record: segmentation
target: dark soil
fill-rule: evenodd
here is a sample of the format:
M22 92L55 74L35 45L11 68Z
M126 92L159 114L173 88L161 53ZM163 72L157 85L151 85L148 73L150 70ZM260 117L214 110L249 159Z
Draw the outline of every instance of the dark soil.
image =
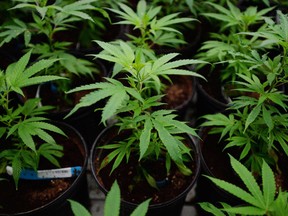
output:
M103 157L103 152L101 158L94 158L94 172L97 173L97 180L104 189L103 190L109 191L111 186L116 178L121 190L121 197L127 202L138 204L148 198L152 198L150 204L156 204L166 202L178 196L189 187L195 178L196 168L199 164L196 165L194 161L187 163L187 166L192 170L193 174L190 176L185 176L179 172L176 166L172 166L170 173L166 176L165 164L164 160L140 162L138 160L138 156L131 155L128 163L124 162L110 175L111 165L108 165L99 172L99 167ZM140 165L146 169L146 171L158 181L166 180L166 184L160 187L160 191L151 187L143 177L140 169ZM101 141L107 142L115 135L111 135L111 133L107 133L100 141L100 145L105 144ZM192 157L196 158L196 155L192 153Z
M64 179L46 180L19 180L19 189L15 190L14 180L9 176L6 181L0 181L0 189L1 193L0 200L0 204L2 208L0 208L0 214L10 214L28 211L36 208L41 207L52 201L58 197L70 187L73 182L74 182L75 178ZM68 137L64 137L56 134L57 143L64 146L64 156L60 160L61 167L83 166L85 157L85 150L82 143L81 139L77 136L67 130L64 130ZM45 160L42 160L40 164L40 169L44 169L55 168L52 164Z
M163 102L167 104L165 108L172 109L179 109L189 103L189 102L192 98L194 93L193 91L195 90L193 80L191 77L187 76L171 76L172 83L166 83L165 95L163 99Z

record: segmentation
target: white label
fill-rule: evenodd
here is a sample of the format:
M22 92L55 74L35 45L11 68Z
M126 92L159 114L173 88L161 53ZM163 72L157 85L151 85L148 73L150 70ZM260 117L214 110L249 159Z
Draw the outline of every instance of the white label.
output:
M71 168L63 168L61 169L41 170L40 169L37 173L38 178L67 178L72 177L72 175Z

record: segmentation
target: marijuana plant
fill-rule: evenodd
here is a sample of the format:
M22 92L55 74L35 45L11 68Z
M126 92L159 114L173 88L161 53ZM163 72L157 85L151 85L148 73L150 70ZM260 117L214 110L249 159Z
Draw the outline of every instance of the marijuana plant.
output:
M250 55L251 51L260 49L259 46L262 42L258 37L252 37L241 33L246 32L256 32L264 28L264 21L268 12L274 8L266 8L259 10L255 7L250 6L244 11L240 11L240 9L229 1L227 1L227 8L215 3L206 3L216 8L216 12L203 13L204 16L211 20L212 24L220 28L220 30L211 34L211 39L204 42L198 53L198 57L203 60L208 61L212 63L221 64L221 81L233 81L237 79L237 74L247 70L245 63L243 65L241 61L237 61L237 53Z
M246 204L244 205L232 207L225 203L221 203L222 208L220 209L212 204L208 203L200 203L201 208L208 212L212 213L213 215L220 216L231 215L229 216L240 215L257 215L286 216L288 209L288 193L285 191L281 191L281 187L278 192L276 189L275 177L272 170L264 160L262 163L261 173L262 179L262 183L257 182L250 171L247 168L234 158L230 155L231 164L234 170L238 175L248 190L248 192L237 186L219 179L207 176L211 181L219 187L227 192L243 201Z
M241 153L240 156L240 160L244 160L246 166L251 168L252 171L259 173L263 158L268 163L272 164L277 167L277 152L283 150L287 156L288 154L288 148L287 143L288 139L287 134L287 127L288 117L286 113L288 97L276 88L278 86L277 77L274 76L274 81L268 73L267 80L261 82L257 76L253 75L250 77L242 75L238 75L244 80L237 82L241 88L237 89L243 93L243 95L236 98L231 102L231 106L227 111L227 115L223 113L219 113L210 115L205 115L204 117L207 121L202 124L204 126L213 126L211 133L221 133L220 140L226 139L227 143L224 149L231 148L238 148Z
M13 170L13 177L17 188L20 175L22 169L27 168L36 170L38 168L40 157L46 158L46 159L56 166L59 166L57 159L62 156L62 146L56 144L56 143L50 132L53 132L64 135L64 133L59 128L48 122L48 119L41 116L52 107L38 107L39 99L35 99L24 100L23 103L17 103L17 106L13 105L13 97L11 96L13 92L18 94L24 96L22 88L28 86L38 84L49 81L64 79L57 76L48 75L37 76L36 74L54 64L57 60L41 60L28 67L29 60L31 55L31 50L15 63L9 65L5 72L0 71L0 100L1 104L0 113L0 138L1 142L0 161L0 174L6 173L6 165L12 166Z
M178 67L186 65L199 63L199 61L190 59L171 61L177 54L172 53L163 56L155 60L150 59L148 60L131 48L128 43L120 41L119 45L96 41L104 50L95 56L101 59L107 60L117 64L117 70L114 70L113 78L107 78L107 82L102 82L79 87L67 92L70 93L83 90L93 90L92 92L81 98L79 103L73 108L69 115L73 113L79 108L92 105L107 97L107 102L102 111L102 122L105 124L108 119L114 116L118 120L117 124L121 130L132 130L131 135L124 141L103 146L102 148L113 151L102 162L101 169L114 160L112 171L116 169L124 158L128 160L132 153L138 155L140 160L155 158L156 160L160 157L166 158L167 173L169 172L172 160L175 163L183 174L190 175L192 171L185 164L186 158L191 156L189 148L181 142L182 138L176 134L187 133L196 136L194 129L189 127L183 122L176 120L172 110L154 110L163 103L158 101L163 97L161 91L161 82L159 77L166 77L173 74L177 75L181 74L195 76L201 76L194 72L183 69L178 69ZM151 178L147 171L142 172L152 187L156 187L155 180ZM114 78L121 72L125 77L123 82ZM154 90L157 94L150 94Z
M287 54L288 48L287 42L288 22L288 16L279 10L277 12L277 20L273 20L270 18L266 17L265 20L265 24L266 22L265 28L261 28L259 31L255 32L243 32L242 34L250 35L256 37L264 38L264 39L261 44L258 45L262 48L264 48L270 50L272 49L271 46L274 48L273 51L277 51L279 54L279 51L283 54L284 58ZM278 49L278 47L281 47L281 49Z
M175 28L175 24L182 24L188 22L195 21L196 19L189 18L185 17L181 18L178 18L178 13L174 13L166 15L160 18L156 16L160 14L161 6L153 7L152 4L149 8L145 0L140 0L137 5L136 11L124 4L119 3L120 10L111 9L112 13L113 12L120 16L121 21L117 22L117 24L123 24L132 25L134 32L140 31L137 33L132 33L128 35L132 42L136 47L140 47L145 50L151 51L152 47L156 45L161 46L167 46L174 47L185 43L184 39L178 36L181 36L181 32Z

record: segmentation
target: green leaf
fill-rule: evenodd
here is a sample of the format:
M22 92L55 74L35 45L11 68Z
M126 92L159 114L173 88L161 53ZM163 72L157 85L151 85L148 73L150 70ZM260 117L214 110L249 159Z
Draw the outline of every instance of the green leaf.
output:
M159 190L159 189L156 182L155 178L154 178L143 168L141 169L145 178L149 185L157 190Z
M41 16L42 20L45 18L46 14L46 13L48 9L47 7L42 7L36 6L35 8L37 11Z
M126 60L129 62L133 62L135 58L135 55L133 49L126 43L122 41L120 41L120 46L124 52L125 53L125 57L129 60Z
M17 191L18 189L18 184L22 168L22 164L20 159L17 155L13 158L12 162L13 178L15 183L16 189Z
M262 110L263 114L263 118L265 122L269 129L269 133L270 132L272 131L274 127L274 123L270 112L264 107L266 106L263 106Z
M128 96L125 90L120 91L111 96L107 102L103 109L101 121L104 123L105 122L115 114L117 110L123 106L125 101L126 100Z
M274 176L273 172L266 162L263 159L262 170L262 175L263 189L263 193L266 209L269 209L274 200L275 195L276 191L276 185Z
M75 216L91 216L91 215L87 209L81 204L78 202L68 199L68 201L70 204L72 211L74 215Z
M38 61L23 71L22 79L23 77L23 79L27 79L39 72L51 66L57 61L59 60L57 59L46 59L48 60L43 59L43 60Z
M140 151L140 156L139 160L141 160L146 152L149 146L151 137L151 131L153 127L151 120L148 118L146 118L144 125L144 129L143 129L141 134L140 137L140 145L139 143Z
M236 197L240 198L242 200L255 206L259 205L258 204L258 200L248 193L239 187L236 186L232 184L225 181L214 178L207 176L206 177L208 178L215 184L219 187L228 192Z
M21 82L23 80L18 80L19 77L22 77L22 74L26 67L29 61L32 51L31 49L29 52L28 52L23 56L14 64L13 65L13 70L10 65L6 71L6 77L8 85L12 87L17 86L17 87L19 86L17 82Z
M27 27L25 23L17 19L13 19L14 23L13 23L10 25L2 26L2 28L0 28L1 32L0 33L0 39L1 37L0 43L0 47L4 45L2 44L8 43L13 39L17 38L20 35L24 33L24 36L26 33L26 38L25 42L28 42L27 39L27 35L29 31L28 32ZM27 45L26 43L24 44Z
M61 167L60 163L58 162L58 158L61 158L63 155L63 147L61 145L45 143L40 146L40 147L37 151L38 154L45 158L50 162L57 167Z
M117 181L115 181L112 186L106 197L104 208L104 215L107 216L115 216L119 215L120 211L120 200L121 202L120 193L120 189L118 184Z
M23 123L25 124L20 124L18 130L18 134L21 139L25 145L31 149L36 152L35 144L31 134L31 127L30 129L29 124L27 124Z
M251 173L252 172L249 172L247 168L234 158L231 156L230 155L231 164L236 173L238 174L241 179L253 196L255 198L250 200L245 200L245 201L254 205L262 209L266 209L265 208L264 198L259 186L258 185L255 179ZM255 199L257 200L257 203L254 203L254 199ZM251 202L252 200L253 202L253 203Z
M181 164L182 162L182 157L180 149L178 145L178 143L175 139L169 132L161 123L156 120L153 120L153 124L158 133L161 140L164 145L167 149L168 153L171 157L174 162Z
M246 130L250 124L254 122L255 120L259 115L261 110L261 106L256 106L256 107L252 109L252 110L248 116L246 121L245 123L245 127L244 131L246 131Z
M216 216L225 216L225 215L222 211L212 204L207 202L201 202L203 203L199 203L200 207L205 210L205 211L210 213Z
M147 199L149 200L146 200L138 205L134 211L132 212L130 216L145 216L148 210L149 203L151 200L152 199Z
M222 210L224 211L237 214L244 215L265 215L266 212L265 209L263 209L251 206L247 206L243 207L240 207L226 208Z
M0 139L6 132L6 127L0 127Z

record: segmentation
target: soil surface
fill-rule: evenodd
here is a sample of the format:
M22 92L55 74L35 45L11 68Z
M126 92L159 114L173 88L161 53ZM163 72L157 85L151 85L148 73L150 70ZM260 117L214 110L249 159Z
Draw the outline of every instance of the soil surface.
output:
M163 102L167 104L165 108L172 109L179 109L185 106L192 98L194 93L193 91L195 90L193 81L191 77L187 76L171 76L172 83L163 82L166 84L165 95L163 99Z
M121 190L121 196L125 201L137 204L149 198L153 198L150 203L154 204L166 202L176 197L187 189L195 177L196 171L196 165L193 161L186 164L194 173L188 177L179 172L176 166L172 166L170 173L166 176L165 160L151 161L141 161L141 165L138 160L138 156L131 155L128 164L125 160L110 176L111 165L108 165L99 172L99 168L103 156L100 158L94 158L94 170L97 175L98 180L101 185L104 186L105 190L109 190L116 178ZM156 181L163 183L159 185L159 190L151 187L143 177L140 165L152 176L154 177ZM111 139L114 135L108 132L100 141L100 147L101 143ZM196 156L192 151L192 157L196 158ZM189 143L187 139L185 142Z

